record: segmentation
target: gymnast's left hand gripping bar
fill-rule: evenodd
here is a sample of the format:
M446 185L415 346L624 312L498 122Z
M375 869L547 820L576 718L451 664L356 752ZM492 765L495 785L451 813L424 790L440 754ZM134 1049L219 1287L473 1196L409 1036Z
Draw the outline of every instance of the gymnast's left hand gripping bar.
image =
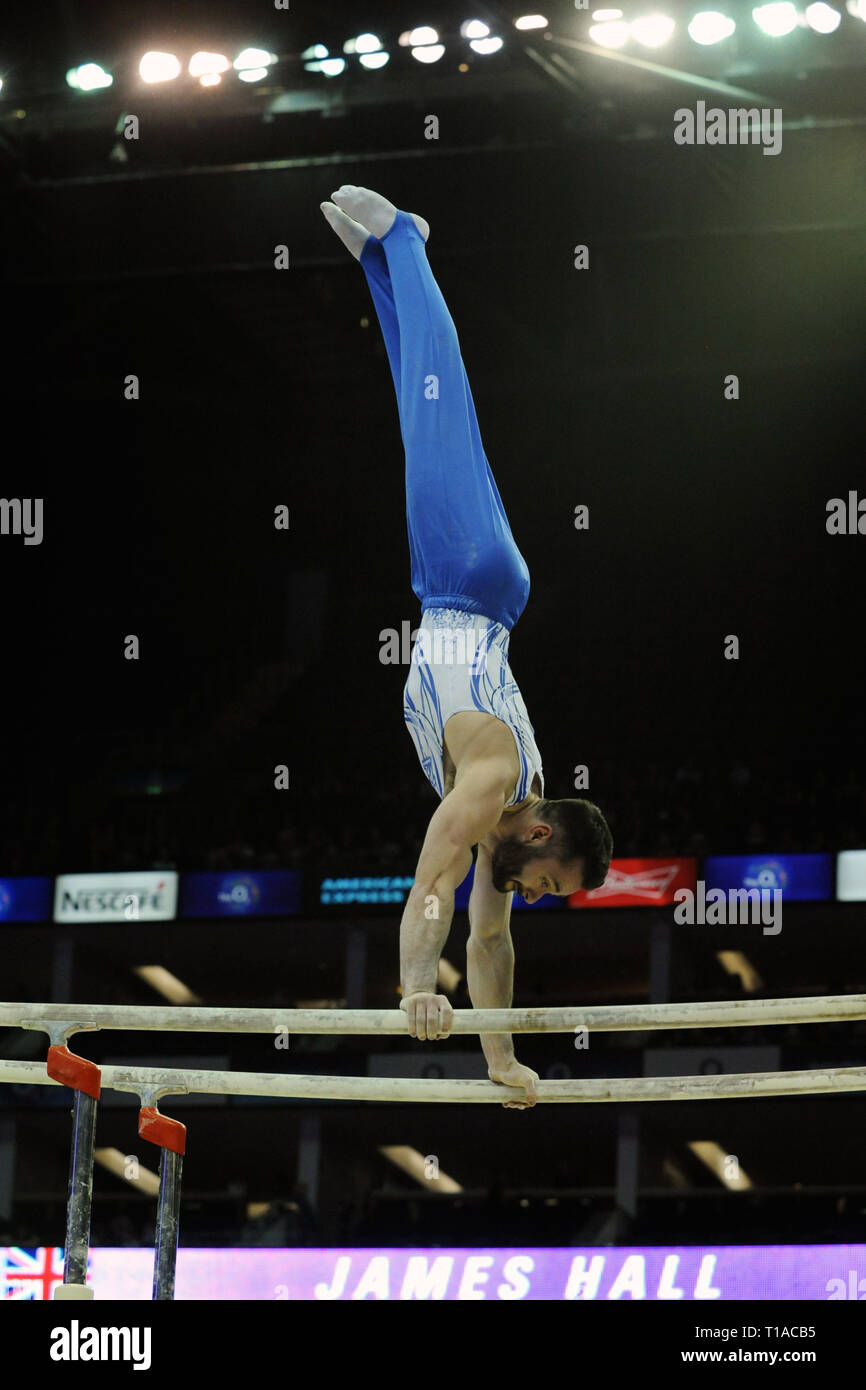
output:
M63 1283L55 1287L54 1300L87 1300L93 1298L93 1289L86 1284L91 1217L95 1132L97 1108L100 1093L101 1075L99 1067L90 1061L70 1052L64 1044L54 1044L49 1049L47 1061L47 1076L75 1090L68 1192L67 1219Z

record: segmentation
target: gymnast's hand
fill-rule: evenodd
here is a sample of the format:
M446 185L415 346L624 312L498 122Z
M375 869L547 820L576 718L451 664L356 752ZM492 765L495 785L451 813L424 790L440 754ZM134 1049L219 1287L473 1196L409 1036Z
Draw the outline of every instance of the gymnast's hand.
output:
M410 1035L421 1040L435 1040L447 1037L451 1029L453 1018L453 1011L446 996L433 993L416 993L407 996L401 1000L400 1007L407 1014Z
M512 1108L521 1110L535 1106L537 1100L536 1087L539 1077L536 1072L514 1060L507 1064L496 1067L490 1067L488 1073L490 1080L499 1084L515 1087L524 1087L525 1093L522 1101L512 1100L503 1103L503 1108Z

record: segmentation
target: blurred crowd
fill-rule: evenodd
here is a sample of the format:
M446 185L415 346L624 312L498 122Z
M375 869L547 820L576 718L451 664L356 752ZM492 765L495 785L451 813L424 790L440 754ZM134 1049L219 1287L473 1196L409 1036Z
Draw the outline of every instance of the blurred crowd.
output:
M301 798L252 792L248 778L227 779L211 796L193 795L181 785L158 792L113 794L88 806L60 801L46 812L44 789L34 798L7 799L4 806L0 875L101 871L158 867L185 870L300 869L314 873L412 873L436 799L410 754L401 765L384 767L373 784L350 769L342 774L331 771L311 779ZM852 766L798 765L796 773L769 757L750 761L691 756L675 762L600 762L587 792L568 792L568 783L546 771L551 794L585 795L598 802L611 824L617 857L772 852L817 852L866 847L866 787Z

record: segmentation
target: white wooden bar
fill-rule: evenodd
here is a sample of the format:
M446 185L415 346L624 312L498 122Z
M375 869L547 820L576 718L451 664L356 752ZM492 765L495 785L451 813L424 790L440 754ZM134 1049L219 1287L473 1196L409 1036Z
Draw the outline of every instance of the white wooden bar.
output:
M154 1068L133 1068L107 1065L100 1069L104 1088L158 1096L188 1093L298 1099L416 1103L496 1103L524 1097L522 1089L501 1086L485 1080L341 1077ZM711 1100L866 1091L866 1067L761 1073L624 1079L579 1079L539 1081L538 1100L545 1103L621 1102ZM60 1085L48 1078L43 1062L0 1061L0 1083Z
M601 1032L737 1027L820 1022L842 1022L866 1019L866 994L760 1000L572 1007L455 1010L450 1034L572 1032L578 1028ZM197 1032L370 1035L407 1033L407 1016L400 1010L332 1010L195 1007L163 1005L88 1005L53 1003L0 1003L0 1028L68 1024L67 1034L102 1029Z

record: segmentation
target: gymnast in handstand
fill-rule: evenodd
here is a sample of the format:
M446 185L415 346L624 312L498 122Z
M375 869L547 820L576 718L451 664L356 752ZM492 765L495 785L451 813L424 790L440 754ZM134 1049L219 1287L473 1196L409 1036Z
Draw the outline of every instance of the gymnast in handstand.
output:
M563 896L602 885L609 867L613 839L600 809L588 800L545 798L541 760L528 714L508 661L510 633L526 606L530 584L528 568L516 545L483 447L456 329L426 257L428 223L368 189L345 184L320 206L326 219L364 270L380 323L396 391L404 450L411 584L423 610L404 693L404 717L424 771L441 800L429 824L400 926L401 1002L412 1036L432 1040L448 1036L453 1016L449 1000L437 991L439 959L452 922L455 894L477 855L469 905L467 981L474 1008L511 1007L515 955L509 929L512 892L532 903L547 893ZM524 1100L505 1103L521 1110L535 1104L537 1073L516 1061L510 1034L480 1035L491 1081L524 1089Z

